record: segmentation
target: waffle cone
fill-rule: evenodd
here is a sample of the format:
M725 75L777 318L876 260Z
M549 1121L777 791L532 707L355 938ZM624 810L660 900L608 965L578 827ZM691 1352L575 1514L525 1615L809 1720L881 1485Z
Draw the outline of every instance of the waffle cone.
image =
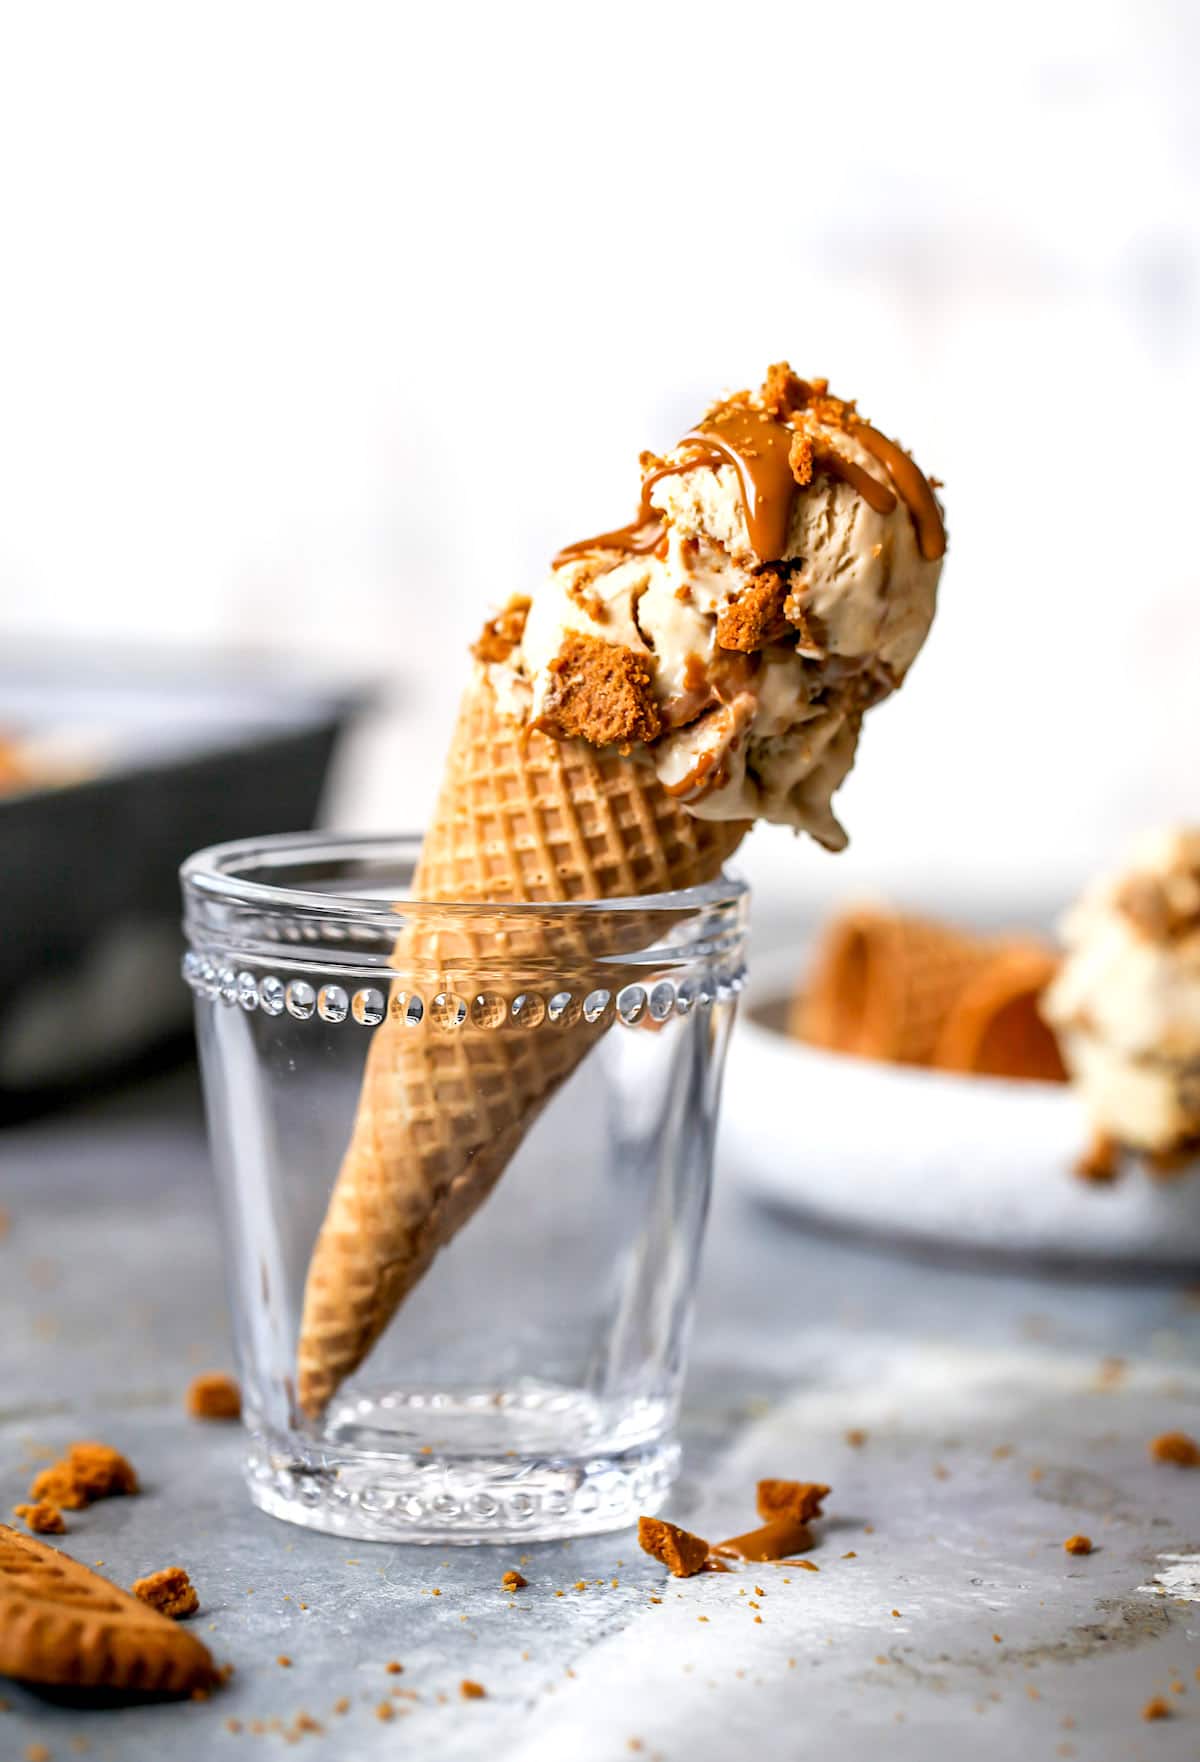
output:
M1013 943L996 947L992 958L955 999L944 1021L933 1052L932 1063L941 1069L1021 1079L1064 1082L1068 1079L1055 1035L1038 1011L1039 998L1056 973L1057 961L1051 952L1035 944Z
M887 1061L914 1064L928 1064L953 1002L993 959L994 945L940 924L863 908L843 915L828 928L819 948L808 986L793 1006L792 1029L799 1037L824 1048Z
M538 1114L609 1024L581 1017L579 991L587 985L590 938L609 950L642 946L656 933L651 913L629 912L583 923L584 914L489 927L485 908L458 927L406 928L397 940L389 1014L372 1039L352 1135L311 1257L298 1346L298 1400L310 1417L318 1417L341 1382L357 1368L432 1261L488 1196ZM684 888L713 879L747 830L746 823L698 821L665 793L646 759L571 741L557 742L502 715L489 684L479 680L464 695L440 794L413 884L415 899L473 904L617 899ZM520 1026L510 1018L512 994L571 991L573 1002L559 1022ZM427 996L458 994L471 1006L466 1020L449 1031L431 1007L415 1027L405 1018L406 982ZM481 975L502 960L504 992L481 992ZM619 966L606 965L604 985L615 992L623 980Z

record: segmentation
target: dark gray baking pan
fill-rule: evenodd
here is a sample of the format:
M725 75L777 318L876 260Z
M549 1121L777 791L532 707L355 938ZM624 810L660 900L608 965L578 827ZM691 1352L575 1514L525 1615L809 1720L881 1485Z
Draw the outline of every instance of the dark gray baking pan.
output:
M81 780L0 796L0 1119L16 1117L146 1063L189 1029L190 997L180 980L178 865L192 850L215 842L259 833L310 829L317 821L325 778L339 737L371 695L364 689L314 685L291 675L214 658L194 664L117 656L45 664L6 656L0 660L0 729L37 741L66 735L69 748L95 754Z

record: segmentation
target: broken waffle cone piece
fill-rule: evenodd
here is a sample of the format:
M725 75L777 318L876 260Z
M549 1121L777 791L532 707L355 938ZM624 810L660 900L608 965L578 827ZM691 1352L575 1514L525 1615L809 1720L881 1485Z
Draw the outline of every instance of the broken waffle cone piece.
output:
M168 1618L55 1549L0 1524L0 1673L36 1683L182 1696L211 1689L218 1679L208 1648Z
M994 957L994 945L941 924L866 908L844 914L829 926L820 944L808 985L794 1007L791 1026L798 1037L826 1049L886 1061L921 1065L929 1063L951 1006Z
M396 943L390 1012L373 1037L351 1138L311 1257L297 1353L298 1401L309 1417L318 1418L341 1382L358 1367L434 1258L486 1199L538 1114L609 1024L584 1020L577 1008L557 1022L524 1028L509 1018L511 998L477 997L465 1020L448 1025L430 1008L414 1024L406 1012L406 984L427 995L479 993L479 975L499 959L509 980L528 956L531 991L545 986L547 970L569 992L587 979L591 929L576 917L489 929L483 908L472 918L431 929L416 910ZM714 879L746 831L746 824L698 820L667 795L643 758L525 729L500 711L490 685L481 679L465 693L440 795L412 887L415 900L472 904L615 899L685 888ZM654 939L647 914L624 912L621 925L598 928L609 951Z
M1054 954L1034 943L997 945L991 959L962 989L947 1012L933 1050L932 1063L937 1068L983 1075L1063 1083L1068 1079L1055 1034L1039 1013L1039 1000L1059 966Z

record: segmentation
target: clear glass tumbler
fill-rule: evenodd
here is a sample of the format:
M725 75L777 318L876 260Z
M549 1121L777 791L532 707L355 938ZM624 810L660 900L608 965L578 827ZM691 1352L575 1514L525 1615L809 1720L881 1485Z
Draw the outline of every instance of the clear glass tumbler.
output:
M246 1472L253 1501L275 1516L357 1538L447 1543L547 1538L621 1527L661 1503L679 1465L674 1433L709 1187L723 1060L743 971L746 887L735 879L637 900L543 905L424 904L406 899L420 841L305 835L236 843L200 852L183 866L187 981L195 993L197 1028L250 1450ZM390 1202L388 1182L419 1174L426 1136L487 1135L522 1080L545 1090L492 1159L494 1183L468 1203L367 1354L316 1412L304 1398L298 1344L310 1258L357 1118L368 1050L384 1034L376 1052L398 1057L394 1103L411 1156L394 1157L376 1198L376 1219ZM441 1076L415 1101L402 1072L418 1047Z

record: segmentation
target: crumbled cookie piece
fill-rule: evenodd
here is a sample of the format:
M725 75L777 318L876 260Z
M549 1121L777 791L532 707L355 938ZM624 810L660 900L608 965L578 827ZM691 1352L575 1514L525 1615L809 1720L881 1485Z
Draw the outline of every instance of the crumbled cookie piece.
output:
M772 643L784 640L792 633L784 608L789 592L787 580L777 570L768 568L759 572L734 602L724 608L717 620L716 641L721 648L744 653L753 653Z
M197 1376L188 1387L186 1398L187 1413L193 1418L208 1421L237 1421L241 1415L241 1394L239 1385L233 1377L223 1372L208 1372Z
M510 1570L503 1574L502 1583L505 1590L514 1591L526 1587L528 1580L518 1570Z
M479 1682L469 1679L463 1679L460 1684L460 1695L465 1699L475 1699L486 1698L486 1689Z
M139 1489L135 1471L126 1458L110 1446L94 1441L79 1441L70 1446L65 1457L37 1474L31 1485L30 1498L35 1501L46 1501L68 1510L76 1510L105 1497L136 1494Z
M642 1549L665 1565L673 1576L684 1578L692 1576L702 1570L710 1552L709 1545L705 1540L675 1525L657 1518L641 1516L638 1523L638 1541Z
M1072 1555L1089 1555L1093 1550L1093 1544L1091 1538L1082 1534L1074 1534L1065 1540L1063 1544L1064 1550Z
M60 1507L47 1500L41 1500L34 1503L22 1503L13 1507L14 1515L23 1520L32 1532L43 1534L62 1534L66 1532L66 1526Z
M808 1483L779 1479L764 1479L757 1482L756 1499L758 1514L767 1522L785 1518L804 1524L821 1515L822 1502L830 1493L830 1487L819 1483Z
M585 634L568 632L556 657L550 663L551 682L537 725L542 731L561 738L581 738L596 746L626 746L633 741L652 742L661 733L661 720L652 685L652 661L628 649Z
M403 1674L403 1664L399 1661L394 1659L388 1661L385 1667L387 1673L393 1675Z
M521 641L531 601L528 596L518 596L511 598L506 606L497 616L486 623L480 636L472 649L473 656L482 663L501 663L507 661Z
M593 585L598 576L608 572L606 564L596 558L576 565L566 589L567 595L587 617L598 623L605 623L609 617L608 605Z
M160 1613L173 1619L182 1619L195 1613L199 1607L198 1595L185 1569L179 1566L171 1566L139 1579L131 1587L134 1595Z
M770 365L760 393L760 397L763 408L776 419L783 420L805 406L811 397L813 388L792 371L787 361Z
M47 1502L65 1510L78 1510L87 1506L88 1500L84 1492L76 1483L66 1462L62 1461L41 1470L35 1475L31 1484L29 1498L36 1502Z
M812 483L815 467L815 459L813 442L810 435L802 431L796 431L793 436L789 450L789 465L794 479L798 486L806 487Z
M126 1457L112 1447L96 1441L80 1441L70 1446L65 1460L77 1486L81 1488L89 1502L112 1496L138 1494L139 1488L136 1473Z
M1144 1705L1141 1715L1142 1719L1147 1722L1165 1719L1171 1716L1171 1707L1163 1696L1154 1696Z
M868 1432L861 1428L849 1428L844 1435L844 1441L849 1447L857 1449L863 1448L868 1440Z
M395 1708L392 1702L384 1700L378 1703L375 1709L375 1717L382 1722L391 1722L395 1716Z
M1194 1438L1181 1431L1168 1431L1154 1438L1149 1445L1150 1457L1156 1462L1167 1463L1186 1468L1200 1468L1200 1446Z

